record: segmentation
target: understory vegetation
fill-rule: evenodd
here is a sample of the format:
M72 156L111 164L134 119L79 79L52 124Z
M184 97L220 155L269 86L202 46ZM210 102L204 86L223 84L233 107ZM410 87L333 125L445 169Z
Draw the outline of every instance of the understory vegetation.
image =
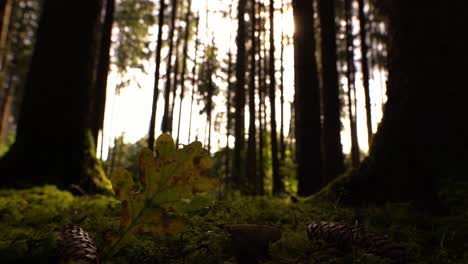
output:
M308 199L239 196L233 193L229 197L219 198L210 205L203 208L185 211L185 229L179 234L172 236L139 236L127 242L107 263L236 263L231 241L226 230L226 225L247 223L268 225L282 230L282 238L270 246L269 250L271 258L260 263L392 263L387 259L381 258L357 248L344 252L323 241L310 241L307 236L307 225L315 221L333 221L352 225L359 224L375 234L386 235L392 240L402 245L417 263L468 263L468 213L466 209L468 204L468 182L445 182L440 195L449 206L449 214L444 216L431 216L415 209L409 203L391 203L381 206L371 206L357 208L345 207L340 203L339 194L323 193L332 191L331 187ZM0 190L0 197L0 257L3 263L16 262L56 262L57 254L58 227L74 222L90 233L99 250L105 247L113 233L119 228L121 206L119 201L112 197L103 195L85 196L74 196L68 192L59 190L54 186L50 185L23 190Z

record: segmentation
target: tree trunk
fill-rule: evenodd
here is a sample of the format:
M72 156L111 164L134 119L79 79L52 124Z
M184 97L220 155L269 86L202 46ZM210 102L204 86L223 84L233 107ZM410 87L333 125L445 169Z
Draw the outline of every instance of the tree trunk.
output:
M262 20L260 14L264 12L264 7L260 0L258 2L258 12L257 26L259 30L259 34L257 39L258 55L258 63L257 67L258 71L258 83L259 105L258 115L259 125L259 164L258 168L259 170L258 175L259 179L258 184L258 192L260 195L264 195L264 181L266 177L264 159L264 154L265 144L264 139L266 127L264 120L265 114L265 98L266 84L265 61L264 62L265 54L265 47L263 42L262 44L262 38L265 39L265 29L264 20Z
M85 152L84 148L87 128L86 119L89 109L89 97L93 81L92 75L94 63L96 38L95 30L97 26L101 11L100 1L88 1L68 2L57 0L45 0L43 14L40 22L31 65L25 88L25 95L18 123L16 141L0 164L0 169L3 175L2 184L27 185L31 183L47 183L56 184L62 187L68 187L72 184L79 182L84 172L83 162Z
M321 53L323 88L323 121L324 165L324 183L330 182L339 175L344 172L344 160L343 156L340 132L341 130L339 88L337 65L337 48L336 39L335 8L335 2L327 0L319 0L318 5L321 29Z
M366 16L364 10L364 0L358 0L359 8L360 37L361 49L361 60L362 72L363 84L365 96L365 105L366 111L367 125L368 141L370 146L373 133L372 123L370 91L369 82L369 75L368 52L367 37L366 20Z
M355 202L415 201L417 205L437 210L436 181L445 178L465 178L468 173L468 140L466 136L468 132L467 123L460 120L460 113L466 112L466 105L468 76L465 71L468 67L468 57L466 51L468 40L459 34L468 28L468 20L465 15L468 11L468 3L464 1L441 2L437 5L427 4L422 5L413 1L398 0L387 2L389 43L389 80L387 93L388 97L383 118L373 142L369 156L362 165L357 174L348 187L351 192L348 200Z
M170 115L169 111L170 101L171 81L172 67L173 67L172 62L172 58L174 46L174 34L176 27L175 21L177 12L177 0L172 0L171 22L170 26L168 39L169 43L169 48L166 69L166 81L164 99L165 103L164 104L164 111L161 129L164 134L171 131L172 124L170 122Z
M281 120L280 125L280 160L282 164L283 166L285 161L286 155L286 149L284 137L284 35L283 28L282 26L281 34L280 67L280 116ZM283 24L283 13L284 5L283 0L281 0L281 19Z
M192 119L193 113L193 105L195 93L196 89L195 88L197 85L197 78L196 74L197 66L198 51L199 41L200 40L199 35L199 25L200 13L198 13L198 15L196 25L196 30L195 37L196 35L195 46L195 52L193 61L193 65L191 75L191 85L192 89L191 98L190 109L189 126L188 131L189 129L188 138L188 142L191 142Z
M186 15L185 19L186 29L184 36L183 53L182 52L183 59L181 77L181 81L180 102L179 109L178 124L176 142L176 146L180 145L179 144L180 128L181 122L182 104L184 96L185 90L185 81L186 65L188 57L188 40L190 29L189 19L190 17L192 0L189 0L189 2L187 8ZM198 19L197 19L195 25L197 29L198 27ZM189 143L191 142L186 142Z
M238 34L236 40L237 49L236 60L236 79L235 106L236 110L235 115L235 136L234 157L233 180L236 184L240 185L242 182L241 168L243 165L241 154L244 147L245 138L244 137L244 109L246 100L245 97L245 83L246 61L246 29L244 17L245 13L246 0L239 0L237 16L238 22Z
M293 0L293 12L295 24L294 42L295 74L295 114L296 152L298 187L298 195L303 196L310 195L319 190L321 183L321 172L322 168L321 153L320 101L319 96L319 85L315 54L315 48L314 9L313 4L307 0Z
M276 120L276 98L275 57L274 30L274 0L270 0L269 11L270 30L269 39L270 43L269 58L270 56L269 65L269 69L270 87L269 91L270 105L271 139L272 170L273 176L273 194L279 194L284 191L284 184L282 181L281 175L279 173L278 145L277 129Z
M162 28L164 24L165 0L160 0L160 5L158 23L158 36L156 46L155 62L154 87L152 104L149 131L148 144L148 148L154 151L155 129L155 125L157 108L157 104L159 93L159 85L160 69L161 59L162 37Z
M251 8L250 12L251 22L250 39L251 43L250 52L250 63L249 86L249 125L248 140L247 159L246 174L250 183L251 188L256 191L257 182L256 157L256 130L255 119L256 121L255 93L256 59L255 61L256 53L256 37L255 39L256 24L255 0L250 0Z
M360 163L360 151L357 132L357 111L353 111L353 94L354 96L354 103L356 103L356 98L355 79L354 56L353 34L352 19L352 0L345 0L345 9L346 31L346 50L347 68L346 72L348 83L348 91L347 95L348 103L348 112L350 125L351 143L351 161L354 168L358 167ZM355 109L357 109L356 104L354 104Z
M95 141L95 145L97 146L97 142L99 131L103 129L104 117L106 100L107 84L108 75L110 63L110 53L112 30L114 18L115 0L106 0L105 15L102 32L101 33L99 57L97 67L96 82L94 95L91 102L91 113L90 122L91 132Z
M174 69L172 85L173 89L172 90L172 97L171 108L169 114L169 119L168 121L170 125L169 128L169 133L171 133L172 135L174 110L176 101L176 96L179 84L179 77L180 63L179 58L183 55L179 53L180 51L180 43L183 37L182 36L182 28L179 24L178 30L178 34L176 43L175 54L176 57L174 65Z

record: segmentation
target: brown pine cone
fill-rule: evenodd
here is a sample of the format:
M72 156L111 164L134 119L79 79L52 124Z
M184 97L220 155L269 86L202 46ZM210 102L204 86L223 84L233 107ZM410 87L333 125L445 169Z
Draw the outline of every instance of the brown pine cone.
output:
M82 263L99 264L99 260L96 247L94 241L90 238L88 233L76 224L69 224L64 226L59 230L61 238L58 242L58 247L60 258L60 263L69 263L75 261L79 261Z

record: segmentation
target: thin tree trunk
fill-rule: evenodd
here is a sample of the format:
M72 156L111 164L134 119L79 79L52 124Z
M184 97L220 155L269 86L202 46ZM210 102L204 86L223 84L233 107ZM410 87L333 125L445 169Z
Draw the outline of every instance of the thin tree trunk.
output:
M368 52L367 38L366 21L366 16L364 10L364 0L358 0L359 8L360 35L361 49L361 60L363 79L363 84L365 95L365 105L366 111L367 125L368 141L370 146L373 133L372 123L371 104L370 92L369 81L369 75Z
M244 17L245 13L246 0L239 0L237 17L238 21L238 34L236 40L237 47L236 62L236 82L235 105L236 110L235 121L235 136L234 159L234 164L233 179L239 186L242 182L241 168L243 164L241 156L245 141L244 137L244 121L245 93L245 83L246 61L245 40L246 42L246 29Z
M276 95L275 60L275 55L274 32L274 0L270 0L269 12L270 28L270 33L269 37L270 43L269 58L270 56L269 65L269 71L270 85L269 89L270 107L271 129L270 133L271 137L271 150L272 160L273 182L273 194L279 194L284 191L284 184L282 181L281 175L279 173L278 145L277 129L276 120L276 98L275 93Z
M186 29L184 37L183 55L183 62L181 76L181 81L180 100L179 111L178 122L177 133L176 142L176 146L180 145L179 144L180 129L181 121L182 106L185 90L185 80L186 66L188 55L188 40L190 29L189 21L191 10L192 0L189 0L187 11L185 19ZM198 19L196 21L196 25L194 26L198 27ZM189 143L191 142L186 142Z
M295 25L294 43L295 73L295 121L296 143L296 152L298 187L298 195L303 196L310 195L319 190L321 185L321 173L322 169L321 150L321 134L319 84L315 54L315 47L314 8L312 3L307 0L295 0L293 3L293 9Z
M231 47L229 45L228 51L228 57L227 80L227 94L226 99L227 97L226 114L227 118L226 129L226 147L225 172L226 172L225 176L226 180L225 183L227 187L225 188L229 189L231 168L229 140L230 135L231 123L231 95L233 87L232 86L232 57ZM232 21L232 9L233 5L231 2L229 10L229 17ZM231 37L232 39L231 32L229 34L229 44L231 43Z
M169 111L170 101L171 81L172 67L173 67L172 62L172 58L174 46L174 34L176 27L175 22L177 11L177 0L172 0L171 22L169 32L169 38L168 36L169 46L168 55L166 69L166 81L164 99L165 100L164 107L164 111L161 129L164 134L171 131L170 115Z
M178 76L179 78L180 63L179 58L184 55L179 53L180 49L180 43L183 37L182 36L182 28L179 24L178 30L178 34L176 43L175 54L176 57L174 67L173 79L172 88L173 86L172 93L172 97L171 108L169 114L169 119L168 121L170 125L169 128L169 133L171 133L172 135L173 123L173 119L174 111L176 100L176 96L179 84L179 81Z
M323 124L324 160L324 183L328 183L344 172L344 161L340 134L341 128L340 112L339 87L337 64L336 26L335 21L335 2L327 0L319 0L318 3L321 31L322 78L323 82L323 115L324 119Z
M247 158L246 174L253 190L255 190L257 185L256 164L256 134L255 119L256 115L255 106L255 81L256 69L255 65L256 49L256 42L255 38L256 26L255 0L251 0L251 8L250 12L251 22L250 38L251 42L250 53L250 63L249 96L249 124Z
M91 132L95 141L95 147L97 143L99 131L103 129L105 107L106 101L107 82L110 63L110 53L112 30L114 18L115 0L106 0L105 15L102 32L101 33L100 47L99 58L97 68L95 93L95 97L92 99L91 108L92 117L90 122Z
M192 119L193 113L193 105L195 93L196 89L195 88L197 84L196 72L197 66L198 51L199 41L199 23L200 13L198 13L198 15L196 25L196 30L195 37L196 35L195 46L195 52L193 61L193 65L191 75L192 90L190 108L190 112L188 134L188 142L191 142Z
M155 64L154 85L153 98L151 112L150 124L149 128L148 147L152 150L154 150L155 130L156 115L157 109L157 104L159 93L159 86L160 68L161 60L162 38L162 30L164 23L165 0L160 0L160 5L158 23L158 37L156 45Z
M283 27L281 26L281 39L280 62L280 114L281 118L280 127L280 159L282 164L284 165L285 160L286 156L286 148L284 136L284 36ZM284 13L283 14L284 5L283 0L281 0L281 15L282 23L284 23L283 19Z
M359 144L357 136L357 114L356 110L353 114L353 98L352 96L356 97L355 83L354 52L353 38L352 29L353 31L352 22L352 4L351 0L345 0L346 33L346 43L347 69L346 73L348 81L348 112L350 125L351 139L351 161L354 168L358 167L360 163L360 151Z
M257 66L258 74L258 83L259 105L258 115L259 125L259 165L258 167L259 171L258 175L259 179L258 186L258 192L260 195L264 195L264 182L266 175L265 176L264 156L265 142L264 144L265 127L265 123L263 120L264 116L265 102L265 90L266 85L265 78L264 56L265 48L261 38L265 39L265 31L264 20L261 15L264 11L263 4L258 0L258 14L257 25L259 32L257 40L258 54L258 68Z

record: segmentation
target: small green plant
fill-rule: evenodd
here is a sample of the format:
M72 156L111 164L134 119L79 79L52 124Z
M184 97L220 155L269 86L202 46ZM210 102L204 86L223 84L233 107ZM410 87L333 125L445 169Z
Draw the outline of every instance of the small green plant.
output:
M184 226L184 219L178 214L189 208L188 204L192 198L196 198L196 194L213 190L218 187L219 183L218 179L211 176L210 169L213 163L209 152L203 148L201 143L197 141L178 149L175 146L172 137L167 134L162 134L156 141L154 152L146 148L142 149L139 158L139 174L136 181L126 169L117 169L110 179L117 198L122 202L122 208L119 234L113 238L108 249L104 254L104 258L112 256L121 248L122 244L134 235L144 233L154 235L169 235L174 234L182 230Z

